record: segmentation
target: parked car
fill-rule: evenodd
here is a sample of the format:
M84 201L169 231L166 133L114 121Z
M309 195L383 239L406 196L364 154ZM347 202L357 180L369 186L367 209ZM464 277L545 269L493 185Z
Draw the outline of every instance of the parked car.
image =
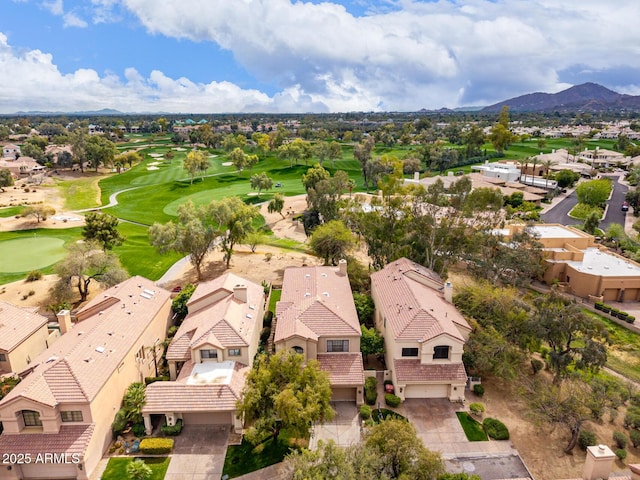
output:
M283 187L282 186L281 182L277 182L275 185L276 189L277 188Z
M629 209L629 205L626 201L622 203L621 209L623 212L627 212Z

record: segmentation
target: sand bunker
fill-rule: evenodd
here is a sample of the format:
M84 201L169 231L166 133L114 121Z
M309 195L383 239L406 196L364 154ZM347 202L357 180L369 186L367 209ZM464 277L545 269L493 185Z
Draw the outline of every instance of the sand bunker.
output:
M161 164L161 162L151 162L146 165L150 166L156 166Z
M184 151L188 149L180 147L176 147L174 148L173 149L173 150L178 151Z
M149 171L155 170L159 170L159 167L155 166L148 166L147 169Z
M234 164L231 162L225 162L221 164L223 165L221 166L230 166Z
M155 158L159 158L163 157L163 154L157 153L149 153L151 154L147 154L151 157Z

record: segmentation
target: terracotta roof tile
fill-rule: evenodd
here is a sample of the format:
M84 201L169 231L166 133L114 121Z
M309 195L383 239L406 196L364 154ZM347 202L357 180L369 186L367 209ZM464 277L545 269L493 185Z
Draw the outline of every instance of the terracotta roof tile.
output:
M40 328L48 322L47 318L32 311L32 309L23 309L3 301L0 301L0 350L10 352Z
M317 355L317 359L322 370L328 372L330 377L330 382L332 386L355 386L364 384L364 373L362 355L359 353L326 353Z
M419 381L423 382L452 381L462 381L466 382L467 376L463 363L451 364L421 364L419 360L394 359L394 366L397 378L399 382L407 382Z
M166 357L167 360L184 361L191 359L191 353L190 346L192 338L196 330L192 330L190 331L184 331L184 333L177 332L170 344L167 350Z
M37 454L54 453L59 454L63 453L84 455L94 430L94 424L87 425L62 425L58 433L5 434L0 435L0 452L9 452L19 454L30 454L34 459Z

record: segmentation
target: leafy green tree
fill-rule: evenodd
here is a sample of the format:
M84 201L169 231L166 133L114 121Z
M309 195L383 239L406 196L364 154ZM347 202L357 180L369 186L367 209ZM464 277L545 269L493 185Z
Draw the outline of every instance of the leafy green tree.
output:
M176 316L178 322L182 320L187 316L188 312L187 304L190 298L195 290L196 286L192 284L188 284L178 293L172 301L172 310Z
M273 187L273 179L269 177L265 172L261 172L260 174L256 174L252 175L250 181L252 190L258 189L258 198L263 189L268 190Z
M600 220L600 215L597 211L592 211L585 220L583 225L584 231L592 235L594 235L599 224Z
M490 140L495 149L499 153L503 153L513 141L513 135L509 129L502 124L498 123L492 127L491 131L489 135Z
M89 136L84 129L79 129L69 134L69 140L71 147L74 159L74 163L78 164L80 168L81 172L84 172L84 166L87 161L87 144Z
M202 279L201 265L205 257L214 247L214 241L220 232L210 219L208 206L195 206L190 200L188 202L178 207L178 217L177 222L169 222L165 224L154 223L149 230L150 243L161 253L173 251L189 256L190 260L196 271L198 279Z
M111 214L98 212L89 212L85 217L85 225L83 228L82 234L85 240L94 240L100 243L104 250L110 250L115 246L121 245L126 239L118 230L119 219Z
M335 414L330 404L331 396L331 389L327 373L321 370L317 361L312 359L305 362L304 356L288 350L283 350L271 356L262 353L256 357L253 367L247 376L243 394L236 404L238 416L243 416L248 427L244 437L253 444L257 444L270 437L277 439L282 429L286 428L299 437L307 437L311 426L314 422L330 421Z
M571 170L565 169L556 173L555 177L558 187L563 189L566 188L571 188L576 183L581 176L577 173Z
M188 173L190 177L190 184L192 184L195 177L199 172L202 176L210 166L210 161L204 151L200 150L192 150L188 152L183 162L183 167Z
M96 172L101 165L108 167L113 165L117 150L115 144L107 138L102 135L93 135L86 140L85 151L86 159Z
M317 164L312 167L308 169L306 173L302 175L302 183L307 193L310 189L315 188L318 183L323 180L327 180L330 178L330 174L321 164Z
M55 214L56 210L52 206L44 204L36 204L27 206L22 213L22 216L28 217L32 217L36 218L37 222L46 221L48 217Z
M126 419L134 424L142 422L143 418L142 413L142 409L146 402L146 387L144 383L139 382L135 382L130 384L123 398L123 407Z
M361 169L364 177L365 185L368 184L366 164L372 159L372 153L375 146L375 139L369 135L364 142L359 143L354 146L353 154L355 159L360 163Z
M55 266L55 271L58 276L57 288L61 291L75 287L80 295L80 300L85 301L88 296L90 282L95 281L106 287L110 287L126 279L128 275L115 255L109 252L102 252L98 244L93 242L73 243L69 248L69 254Z
M247 205L237 197L228 197L218 201L212 201L208 208L220 239L220 246L224 253L224 259L226 263L226 267L229 268L231 259L235 245L242 242L250 232L254 230L252 223L259 215L258 209L254 206Z
M314 254L324 259L324 265L336 264L339 259L344 257L349 250L354 246L355 240L351 232L341 220L332 220L315 228L310 240L310 247Z
M38 161L44 159L44 149L39 146L38 144L30 142L25 142L21 148L21 155L25 157L30 157Z
M375 327L371 328L361 325L361 352L366 360L368 355L376 355L384 353L384 338Z
M284 198L282 194L276 192L273 199L269 201L268 206L267 204L267 209L269 213L279 213L284 220L285 216L281 213L284 207Z
M124 165L128 165L130 169L134 164L142 163L143 159L140 153L136 152L126 152L115 157L114 162L124 166Z
M474 124L463 134L463 143L465 146L465 152L466 158L474 157L480 154L482 146L485 141L485 136L482 129L478 125Z
M331 439L326 443L320 440L316 449L312 451L307 449L295 450L287 456L285 461L290 473L286 478L292 480L322 480L339 478L342 480L357 480L358 478L350 461L351 456L349 450L338 446Z
M0 168L0 191L4 192L5 187L9 187L13 185L13 175L11 175L11 171L7 168Z
M375 310L375 306L372 297L366 293L362 293L354 292L353 297L360 324L365 325L373 325L373 317ZM348 274L351 281L352 274ZM348 266L351 265L352 262L348 262Z
M600 179L584 182L578 185L576 191L578 202L593 206L598 206L606 202L612 190L612 182L608 179Z
M625 195L625 199L629 205L633 210L633 215L637 217L640 216L640 188L632 188L627 191ZM0 182L1 185L1 179Z
M151 468L142 459L138 458L128 463L126 467L126 471L127 475L130 480L147 480L151 478L153 472Z

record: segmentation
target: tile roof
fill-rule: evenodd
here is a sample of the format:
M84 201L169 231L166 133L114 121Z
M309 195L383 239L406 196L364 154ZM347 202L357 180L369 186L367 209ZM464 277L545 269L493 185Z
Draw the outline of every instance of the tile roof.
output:
M393 360L397 380L400 382L422 382L457 381L466 382L467 376L463 363L449 364L421 364L419 360L413 359L395 359Z
M31 309L24 309L0 300L0 349L6 352L10 352L44 325L48 322L47 318L38 314Z
M38 454L52 453L59 454L63 453L84 455L94 430L94 424L86 425L62 425L57 433L4 434L0 435L0 452L9 452L19 454L30 454L33 458Z
M137 276L129 279L105 291L86 305L78 314L83 319L87 311L94 313L78 323L32 362L34 370L0 402L0 406L19 398L25 398L51 406L64 402L91 401L123 361L126 355L154 318L170 300L170 292L159 288L150 280ZM95 310L96 306L105 305L105 299L111 305L102 310Z
M146 390L146 402L142 413L193 412L222 411L235 410L237 401L240 397L245 384L246 375L250 369L247 365L237 362L221 362L233 364L233 369L228 383L201 384L189 384L194 367L193 362L188 362L183 367L177 380L165 382L156 382L149 385Z
M275 336L276 342L298 335L308 339L317 340L320 336L361 335L360 327L347 275L339 275L339 267L313 266L311 267L292 267L285 270L284 275L281 300L276 304L276 314L277 320Z
M197 348L205 344L210 344L219 348L241 347L248 346L253 336L255 329L262 327L262 318L258 318L260 307L264 301L264 292L262 286L231 273L227 273L211 281L199 284L187 304L189 313L177 332L167 351L166 360L184 361L191 358L191 349ZM246 287L247 302L242 301L235 298L234 289L238 284Z
M330 377L330 384L333 386L355 386L364 384L364 373L362 355L359 353L323 353L316 356L322 370L328 372Z
M470 326L453 305L445 300L441 290L444 284L435 273L405 258L401 258L389 264L379 271L371 275L372 287L378 301L376 306L386 318L387 324L394 338L423 342L444 334L464 342L464 339L459 329L470 330Z

